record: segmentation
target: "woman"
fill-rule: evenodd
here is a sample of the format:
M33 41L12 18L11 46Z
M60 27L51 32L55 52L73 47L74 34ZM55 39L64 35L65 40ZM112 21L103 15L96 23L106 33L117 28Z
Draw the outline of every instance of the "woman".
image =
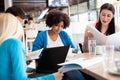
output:
M10 13L16 17L20 22L23 26L24 25L25 13L23 9L19 7L15 6L10 6L12 7L8 7L5 12L6 13Z
M105 35L107 36L119 31L119 27L116 25L115 24L114 18L115 10L113 5L109 3L106 3L102 5L100 9L99 20L95 23L87 25L86 31L85 32L84 41L83 50L84 52L88 51L88 39L92 38L94 36L89 32L88 27L89 26L93 26L99 31Z
M1 14L0 17L0 80L62 80L62 78L63 74L59 72L56 72L56 73L41 77L33 78L28 78L26 72L27 67L26 62L26 55L25 48L22 43L21 40L23 33L23 29L21 24L16 17L11 14L7 13L3 14Z
M43 48L57 47L60 46L71 46L71 48L75 48L75 47L72 41L66 32L62 30L68 27L70 23L70 20L67 14L61 12L61 11L54 9L52 10L48 13L48 14L46 18L46 25L50 28L52 29L45 31L39 33L36 38L33 44L33 51ZM71 80L84 80L84 78L80 72L76 70L75 71L71 71L64 74L65 75L63 79L66 80L66 79ZM41 66L38 66L36 70L39 74L39 67ZM39 62L38 63L39 65Z

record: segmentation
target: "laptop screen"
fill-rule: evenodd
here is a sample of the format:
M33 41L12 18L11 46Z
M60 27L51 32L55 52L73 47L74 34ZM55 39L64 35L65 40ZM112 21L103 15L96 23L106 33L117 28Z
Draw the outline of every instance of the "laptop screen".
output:
M66 57L69 49L71 47L67 46L61 46L59 47L47 48L43 50L39 60L38 61L38 66L36 68L36 72L39 73L52 73L58 71L58 68L62 67L57 65L57 64L65 62Z

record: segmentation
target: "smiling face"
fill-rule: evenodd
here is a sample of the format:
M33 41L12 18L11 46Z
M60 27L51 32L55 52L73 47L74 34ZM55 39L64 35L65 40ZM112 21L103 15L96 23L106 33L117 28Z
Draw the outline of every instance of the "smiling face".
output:
M104 26L108 26L111 21L112 20L114 16L112 12L110 10L104 9L103 9L100 14L100 19L103 27Z
M62 21L57 24L52 26L52 30L55 34L59 34L60 32L64 27L64 22Z

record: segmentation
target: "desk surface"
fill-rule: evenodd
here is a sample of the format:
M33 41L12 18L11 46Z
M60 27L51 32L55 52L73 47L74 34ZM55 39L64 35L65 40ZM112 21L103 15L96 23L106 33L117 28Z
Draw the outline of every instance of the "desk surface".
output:
M120 80L120 75L118 76L119 75L114 75L109 73L105 71L104 70L103 66L103 62L99 62L101 63L98 63L85 69L82 69L81 71L91 76L92 76L98 80ZM91 57L88 53L84 53L76 56L74 56L75 60L77 58L83 57L84 58ZM120 58L120 52L115 52L115 56L118 57L119 56ZM94 57L100 56L102 55L96 55L98 56L94 56ZM93 57L93 56L92 56L92 57Z

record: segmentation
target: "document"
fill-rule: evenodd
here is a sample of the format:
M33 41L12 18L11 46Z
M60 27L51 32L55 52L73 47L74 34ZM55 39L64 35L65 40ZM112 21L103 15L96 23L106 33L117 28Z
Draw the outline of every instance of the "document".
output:
M27 61L30 60L38 59L40 54L43 49L41 49L31 52L27 53L26 56L27 58L26 59Z
M114 45L115 49L116 50L120 51L120 32L117 32L108 36L105 35L98 31L95 27L91 26L88 27L88 28L91 33L92 33L94 37L92 38L96 40L96 44L99 45Z
M61 66L63 66L57 70L63 73L73 70L77 70L86 68L98 63L102 61L103 60L102 57L98 57L94 58L81 58L74 60L73 60L63 63L57 64Z
M109 45L114 45L116 51L120 51L120 32L116 32L118 33L113 34L107 37L109 38L106 40L106 44Z
M105 45L106 44L107 36L98 31L95 27L91 26L88 27L88 28L91 34L92 32L93 36L93 40L94 38L96 40L96 44L99 45Z

